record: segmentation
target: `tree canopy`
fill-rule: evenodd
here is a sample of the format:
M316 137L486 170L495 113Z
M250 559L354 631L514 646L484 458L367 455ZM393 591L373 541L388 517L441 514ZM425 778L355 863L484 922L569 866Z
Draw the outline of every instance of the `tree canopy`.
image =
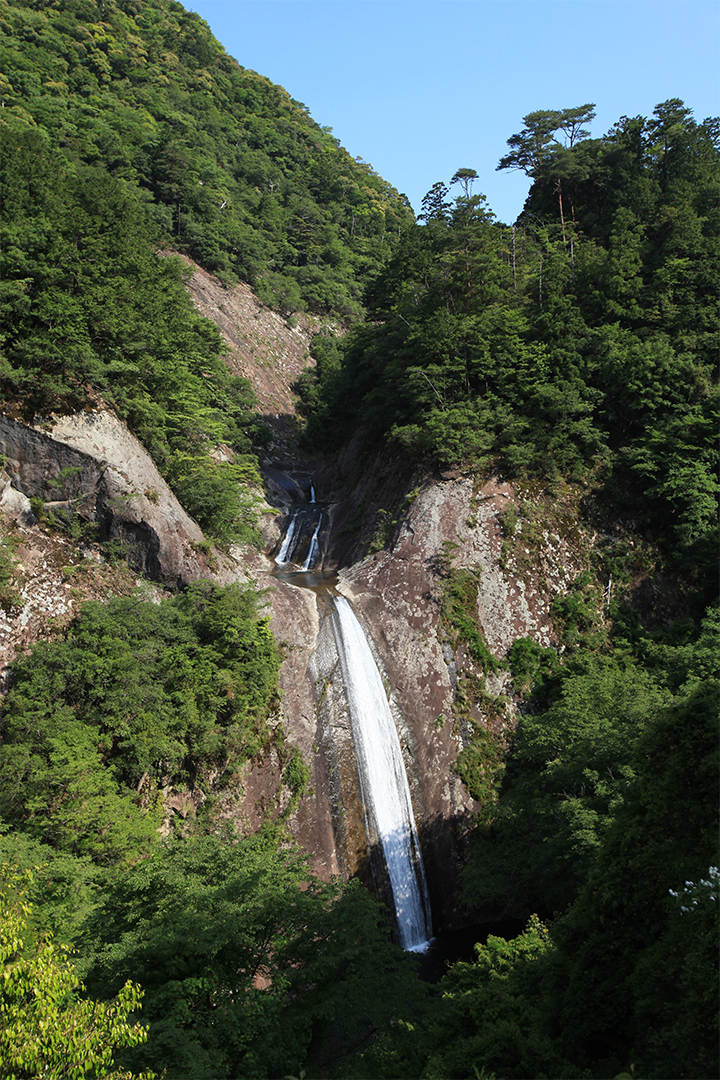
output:
M192 255L200 264L231 282L239 277L253 285L261 299L284 312L304 307L349 321L362 314L361 291L412 216L407 201L365 163L348 155L331 133L311 120L306 107L261 75L241 67L213 37L203 19L171 0L63 0L39 6L27 0L2 0L0 28L5 35L2 128L48 137L72 172L87 166L111 175L159 241Z
M672 100L657 107L651 119L623 119L601 140L584 137L592 106L529 114L499 167L523 167L535 178L523 213L512 227L495 222L481 195L470 193L475 170L462 168L452 178L462 192L449 200L449 188L438 182L426 196L419 224L402 234L401 247L367 291L371 322L347 335L339 352L299 380L309 442L333 450L357 426L370 447L383 439L397 453L445 467L454 464L497 468L510 476L522 474L599 482L618 499L630 500L647 526L664 535L668 547L712 574L717 528L717 216L718 122L696 122L681 102Z
M37 644L31 655L13 665L13 685L4 702L0 754L0 814L23 833L59 851L105 864L133 862L156 842L164 808L160 789L191 785L210 794L271 740L268 720L277 704L280 655L265 618L258 617L256 591L232 585L222 590L204 582L158 605L137 597L85 604L64 640Z

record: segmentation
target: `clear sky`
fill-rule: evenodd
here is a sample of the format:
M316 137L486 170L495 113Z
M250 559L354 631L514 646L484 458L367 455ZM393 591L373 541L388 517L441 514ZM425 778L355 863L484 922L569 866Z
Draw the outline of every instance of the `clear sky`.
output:
M522 173L494 171L510 136L522 129L522 116L539 109L565 108L592 102L598 107L591 135L602 136L622 116L650 115L657 103L680 97L699 120L720 114L720 4L715 0L186 0L185 6L199 13L225 48L242 65L270 78L307 106L314 121L329 128L347 151L368 161L380 175L408 197L417 214L424 195L438 179L447 183L459 167L474 168L480 176L474 192L486 194L490 207L502 221L513 221L521 211L528 184Z

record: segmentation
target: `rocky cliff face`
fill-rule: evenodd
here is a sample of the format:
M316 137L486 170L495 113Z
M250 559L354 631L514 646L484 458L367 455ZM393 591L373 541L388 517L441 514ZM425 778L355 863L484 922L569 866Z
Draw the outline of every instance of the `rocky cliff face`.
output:
M141 445L111 411L97 411L52 418L41 427L33 428L0 415L0 449L5 461L4 470L14 489L28 498L38 498L59 517L72 515L97 525L101 540L116 540L126 548L128 563L136 570L170 587L178 587L202 576L217 576L221 581L233 574L228 564L217 573L211 570L199 548L204 538L199 526L187 515Z
M0 613L0 670L4 671L18 651L64 628L84 600L129 593L143 581L174 589L203 576L226 582L237 577L241 567L230 558L220 558L210 567L201 546L204 536L195 522L186 514L142 447L112 412L102 411L55 417L40 427L31 427L0 415L0 448L4 464L0 473L2 534L10 537L15 550L15 601ZM39 526L29 500L46 512L57 523L54 529ZM112 544L104 548L91 536Z
M579 570L584 556L575 539L555 533L540 536L530 564L510 569L502 519L516 498L513 488L495 478L479 486L469 477L426 482L398 521L387 547L342 569L330 587L348 598L364 627L384 678L400 734L427 871L436 924L456 926L467 917L458 907L453 888L462 854L462 835L474 812L474 803L451 766L468 738L468 720L501 731L514 726L516 713L509 694L509 674L501 668L509 646L519 637L529 637L543 645L554 643L551 600ZM276 582L273 603L273 625L277 636L293 643L284 671L283 717L290 740L299 744L315 771L315 806L309 814L310 822L331 815L334 850L322 856L326 866L337 864L345 873L363 872L365 856L363 813L353 761L352 744L330 623L326 584L312 591ZM476 617L501 671L486 680L488 693L500 702L502 721L473 704L464 723L456 706L459 679L483 676L464 648L451 649L441 624L443 561L450 549L454 566L480 572ZM346 520L358 493L329 508L336 522ZM297 835L309 829L307 800L304 825L297 822ZM327 562L334 562L331 536Z
M248 379L252 385L258 400L260 410L273 435L272 453L280 455L285 462L297 462L295 397L290 388L305 368L313 363L308 350L310 339L321 327L321 320L304 312L288 320L260 303L250 287L242 283L230 289L224 287L217 278L183 256L189 272L186 284L197 310L217 324L227 346L229 367L236 374Z

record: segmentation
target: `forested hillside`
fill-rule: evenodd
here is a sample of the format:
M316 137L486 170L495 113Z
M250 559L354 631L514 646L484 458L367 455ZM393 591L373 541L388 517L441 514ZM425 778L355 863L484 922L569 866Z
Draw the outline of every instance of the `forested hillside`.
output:
M718 333L718 120L697 123L680 100L659 104L651 117L622 118L603 139L587 138L593 106L529 113L497 168L521 168L534 180L524 211L514 225L499 224L474 186L483 182L467 167L427 193L418 223L404 234L400 250L368 290L369 321L338 341L325 335L314 342L318 365L298 382L311 443L333 450L358 433L369 454L382 444L392 459L482 477L498 473L529 493L503 515L506 558L526 567L564 492L580 491L581 520L599 536L586 569L552 605L559 649L517 639L506 656L522 712L509 752L482 728L455 766L481 805L465 871L465 899L529 921L527 933L509 944L492 938L473 965L454 966L422 1026L386 1039L374 1067L385 1076L611 1077L623 1068L638 1076L710 1077L717 1061L718 753ZM494 669L473 617L480 576L456 569L445 551L445 617L454 639L463 640L489 674Z
M187 510L218 545L258 540L251 503L267 434L248 383L229 374L218 329L193 309L175 252L191 256L230 288L240 278L286 319L307 310L327 323L312 345L317 364L297 384L308 452L331 456L354 441L357 464L435 482L440 475L511 480L518 494L502 514L503 560L529 566L564 497L578 510L571 528L593 538L583 571L552 603L553 647L520 637L503 657L490 654L476 616L483 568L458 569L451 545L435 553L444 646L463 647L481 672L511 671L510 696L493 696L484 677L457 692L457 722L470 689L488 711L517 717L511 733L475 725L453 767L477 803L462 871L465 909L524 921L526 933L478 947L475 963L455 964L437 986L418 981L415 961L392 944L377 902L357 881L320 883L288 837L287 822L310 785L308 766L278 723L280 649L255 588L197 583L171 597L149 591L89 604L13 664L7 679L0 731L0 1073L19 1076L107 1075L114 1046L120 1076L152 1073L182 1080L282 1076L424 1078L714 1077L717 1068L718 768L717 432L718 120L697 121L680 100L661 103L651 117L622 118L604 138L588 138L593 106L528 113L497 167L522 169L534 180L524 211L514 225L496 222L471 167L432 187L416 223L404 197L347 151L284 90L232 60L198 17L170 0L0 0L0 128L1 412L26 423L102 404L116 411L142 441ZM230 824L244 768L272 746L281 782L256 835ZM0 605L13 609L15 533L0 547ZM91 546L97 537L36 507L42 523ZM392 539L391 511L375 523L375 550Z
M41 136L35 146L56 146L68 176L82 178L84 168L99 168L143 209L146 233L192 255L206 268L231 281L239 277L256 286L260 298L283 311L296 311L306 305L344 320L362 315L361 289L390 250L400 228L413 218L407 202L366 164L354 159L282 88L238 64L211 35L205 23L178 3L149 0L96 4L90 0L38 4L2 1L0 30L5 34L2 90L4 127Z
M28 420L53 409L72 410L102 396L140 437L187 509L216 540L251 539L253 518L241 485L260 484L252 455L267 442L268 430L252 415L253 398L246 381L228 376L216 327L197 316L182 286L180 264L161 256L167 249L190 254L229 284L240 277L254 286L260 299L287 315L306 308L344 323L362 317L361 291L387 257L412 215L405 201L369 167L352 159L284 90L229 58L203 22L177 4L7 3L0 6L3 48L1 193L3 218L0 251L4 313L0 382L4 400ZM224 440L237 453L234 463L214 463L207 448Z
M319 368L302 377L310 437L334 448L359 424L371 446L378 438L389 439L398 452L450 465L465 461L488 469L497 464L507 473L600 482L632 517L653 526L667 548L699 567L715 557L717 392L718 122L697 123L679 100L660 104L651 118L622 119L604 139L589 140L581 124L593 115L592 108L530 114L499 168L522 168L535 180L522 215L514 225L499 224L473 185L482 183L472 169L460 168L448 185L438 182L424 199L420 223L404 233L401 249L368 291L370 325L358 328L338 346L332 339L318 344Z

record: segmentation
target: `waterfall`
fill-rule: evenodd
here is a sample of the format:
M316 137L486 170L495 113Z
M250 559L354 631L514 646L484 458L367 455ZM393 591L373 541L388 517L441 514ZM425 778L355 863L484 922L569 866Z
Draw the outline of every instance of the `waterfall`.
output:
M407 950L421 951L431 938L429 899L411 802L409 787L398 736L381 677L364 633L349 604L342 596L334 599L333 627L350 713L362 796L370 824L377 830L391 885L400 945Z
M333 599L332 626L349 713L361 796L365 814L365 828L370 842L377 840L386 866L400 945L407 950L420 951L427 945L431 936L430 904L401 747L381 676L364 633L347 600L337 595ZM310 503L294 508L275 562L280 567L299 566L305 554L301 569L306 572L316 568L321 556L319 540L324 514L315 501L315 488L310 484Z
M290 521L287 531L278 554L275 559L276 564L283 565L290 561L288 557L297 525L297 515L294 515Z
M305 571L315 568L314 567L319 555L319 547L318 538L322 522L322 513L319 517L314 533L313 533L305 562L302 569Z

